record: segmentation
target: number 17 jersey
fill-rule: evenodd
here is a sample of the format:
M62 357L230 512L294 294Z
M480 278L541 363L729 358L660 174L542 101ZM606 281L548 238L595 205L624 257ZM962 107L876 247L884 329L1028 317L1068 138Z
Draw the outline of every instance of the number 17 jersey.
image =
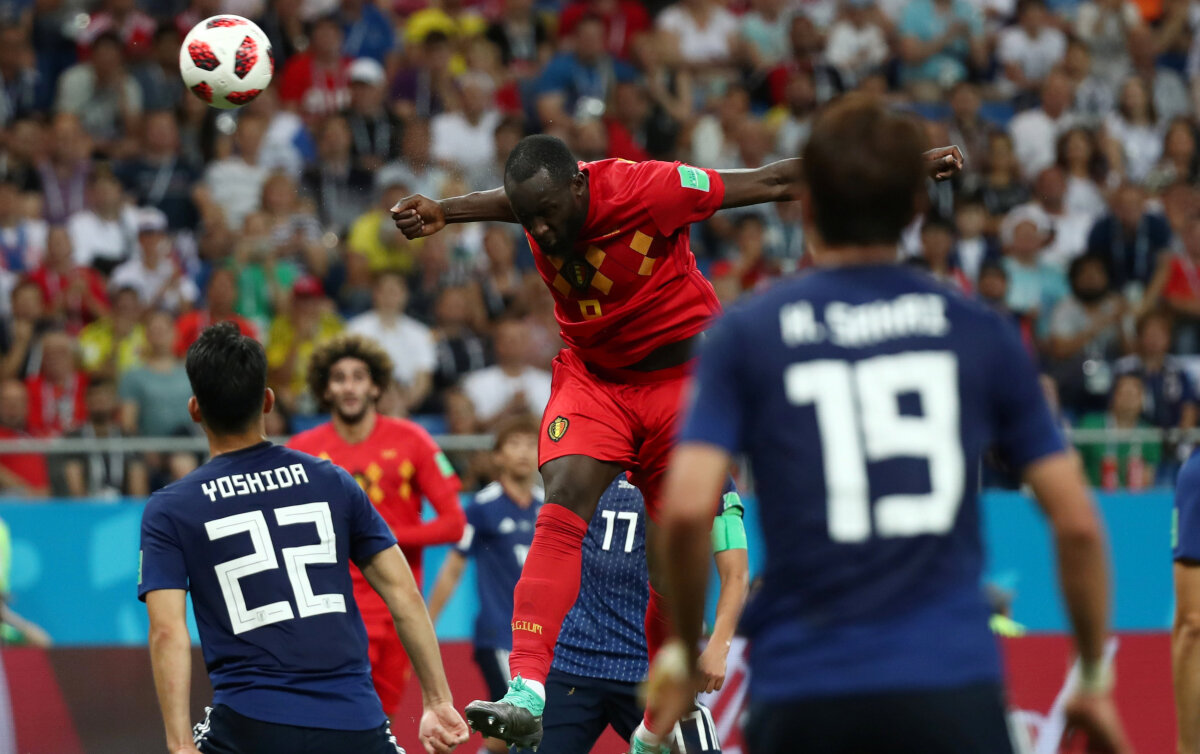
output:
M751 690L758 700L782 702L806 697L950 687L1000 680L999 658L980 582L983 562L978 495L980 457L993 446L1018 470L1065 447L1045 402L1036 374L1014 328L982 304L962 297L924 272L896 265L825 269L785 281L733 310L713 328L698 361L694 401L681 442L703 442L748 455L757 487L767 553L762 586L747 609L742 626L751 642Z
M382 725L386 719L371 680L366 631L354 598L349 561L361 563L396 543L389 529L352 476L330 462L267 442L217 456L189 475L153 494L142 515L139 599L160 588L190 590L205 661L214 691L213 701L255 720L296 726L362 731Z

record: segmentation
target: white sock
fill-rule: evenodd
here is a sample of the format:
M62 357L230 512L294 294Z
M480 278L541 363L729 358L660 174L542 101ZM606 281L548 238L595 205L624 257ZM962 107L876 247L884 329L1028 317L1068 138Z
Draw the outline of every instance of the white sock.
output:
M522 679L527 688L534 692L544 703L546 699L545 687L543 683L535 681Z
M657 746L661 745L661 741L660 737L656 735L648 729L643 720L634 731L634 737L643 743L652 746Z

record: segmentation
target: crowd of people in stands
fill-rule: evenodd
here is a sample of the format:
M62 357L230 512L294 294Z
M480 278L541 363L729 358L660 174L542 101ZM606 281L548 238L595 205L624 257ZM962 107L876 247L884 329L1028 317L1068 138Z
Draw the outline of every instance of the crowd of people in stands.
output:
M182 436L196 432L184 406L190 392L181 357L204 325L228 319L264 341L278 403L270 429L281 436L312 424L317 402L304 386L307 360L317 342L346 329L381 341L397 368L382 411L415 417L436 433L484 433L508 416L540 411L548 397L550 360L561 346L552 306L517 225L457 226L410 243L394 229L388 209L409 193L440 197L499 186L508 151L526 134L545 131L563 138L580 159L680 160L715 168L752 168L800 152L815 108L846 91L872 92L925 119L931 143L961 145L967 164L955 180L930 186L929 207L902 244L904 258L1009 315L1044 370L1046 390L1068 425L1090 430L1194 428L1198 411L1192 364L1200 353L1200 159L1196 114L1200 95L1200 2L1185 0L98 0L14 0L0 4L0 438ZM798 205L790 203L721 212L692 230L693 247L725 305L809 264ZM176 68L181 39L196 22L220 12L256 19L272 41L277 77L264 95L237 112L215 111L185 91ZM196 465L190 454L112 452L74 456L0 455L0 490L16 495L143 496ZM1170 479L1188 442L1152 439L1080 445L1094 485L1135 489ZM478 477L469 453L455 458L469 485Z

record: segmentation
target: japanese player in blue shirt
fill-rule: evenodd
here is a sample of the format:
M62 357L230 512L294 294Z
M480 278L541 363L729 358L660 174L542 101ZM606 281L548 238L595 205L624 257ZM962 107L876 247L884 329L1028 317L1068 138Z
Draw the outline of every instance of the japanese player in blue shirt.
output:
M1200 452L1193 452L1182 468L1177 479L1172 527L1172 535L1176 605L1172 639L1172 656L1177 724L1177 751L1183 753L1200 752Z
M408 567L385 523L350 475L332 464L265 440L264 417L273 407L274 395L266 386L266 359L261 345L227 322L207 328L188 351L186 366L193 393L187 408L208 436L211 461L151 497L143 513L138 596L146 602L150 620L149 645L156 684L170 751L230 754L310 751L385 754L399 751L371 682L365 629L353 598L349 564L352 559L386 602L421 684L425 702L418 735L426 752L448 752L467 738L467 728L453 706L432 626ZM186 594L190 591L204 657L214 691L213 708L193 732L189 717L190 642L186 619Z
M1014 330L985 306L963 297L922 271L896 264L897 242L925 199L924 133L917 121L888 111L874 99L848 95L819 114L803 156L801 198L817 269L780 283L727 314L711 331L697 369L693 402L667 476L663 551L680 639L659 655L652 675L653 702L675 714L683 710L694 682L694 648L703 610L711 508L733 453L746 453L754 473L766 546L762 588L751 601L741 624L750 642L750 718L744 732L752 754L874 751L895 754L1010 754L998 651L980 581L983 561L977 493L981 455L993 445L1033 490L1055 533L1063 590L1081 660L1081 681L1067 708L1069 726L1086 734L1095 751L1129 751L1110 694L1111 676L1102 660L1108 620L1108 573L1102 529L1087 487L1046 406L1035 371Z

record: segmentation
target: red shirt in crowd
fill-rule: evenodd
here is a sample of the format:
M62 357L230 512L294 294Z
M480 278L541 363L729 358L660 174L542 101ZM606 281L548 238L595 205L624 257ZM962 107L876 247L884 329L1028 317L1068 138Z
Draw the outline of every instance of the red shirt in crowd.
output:
M28 278L41 289L44 304L49 312L56 312L61 304L66 318L66 329L72 335L77 334L84 326L95 319L86 307L82 293L71 289L73 281L81 278L92 296L100 303L104 310L108 309L109 301L104 278L94 269L87 267L75 267L67 276L54 271L43 265L32 272Z
M45 455L31 453L0 455L0 466L11 472L22 480L30 487L40 492L44 493L49 491L49 478ZM28 433L0 425L0 439L8 440L13 439L22 439L30 437Z
M204 329L214 322L210 313L206 310L194 310L180 317L176 322L176 333L175 352L178 357L184 357L189 347L199 336ZM252 323L238 315L232 314L215 321L231 321L237 325L242 335L253 338L258 338L256 329Z
M335 69L318 68L311 53L305 52L293 56L287 60L279 87L280 98L286 104L297 106L302 114L323 116L339 112L349 104L349 83L348 70L351 58L343 58Z
M568 37L573 33L580 20L587 16L598 16L605 23L606 47L610 54L628 60L630 44L637 34L650 28L651 22L649 14L640 2L633 0L615 0L611 5L611 9L606 13L596 7L596 3L585 0L575 0L562 11L559 21L559 32L561 37Z
M1200 265L1186 255L1172 255L1170 258L1168 275L1163 294L1168 299L1176 299L1195 300L1200 299Z
M86 420L85 394L88 382L86 375L76 371L64 385L51 383L40 374L26 379L26 386L28 397L28 416L27 423L29 432L35 436L58 436L74 429Z

